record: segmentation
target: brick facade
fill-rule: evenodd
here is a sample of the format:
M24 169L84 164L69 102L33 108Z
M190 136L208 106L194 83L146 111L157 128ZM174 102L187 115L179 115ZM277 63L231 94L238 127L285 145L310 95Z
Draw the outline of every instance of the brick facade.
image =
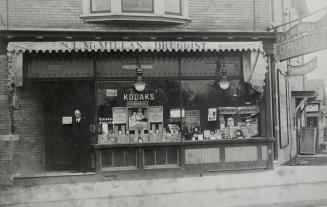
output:
M248 31L261 32L265 32L270 25L270 0L188 0L188 11L191 22L182 25L152 24L85 23L80 17L83 12L83 0L30 0L26 1L18 0L9 0L9 11L7 11L6 0L0 0L0 13L3 23L0 22L0 30L7 29L7 24L11 30L19 29L23 30L50 31L58 31L67 30L71 32L78 31L85 31L102 32L133 30L139 30L194 31L212 31L243 32ZM42 98L37 84L29 82L24 82L24 87L17 89L18 101L21 106L21 110L15 111L15 123L20 140L14 142L0 141L0 181L7 181L9 176L17 174L26 174L43 171L45 170L44 141L44 130L42 116ZM279 143L279 135L278 93L278 89L276 75L276 70L272 64L272 85L274 132L274 137L278 138L275 146L278 156L278 161L281 163L289 160L290 156L290 145L280 150ZM4 135L9 134L10 128L10 116L8 108L8 100L4 100L0 99L0 135ZM0 96L4 97L7 93L6 85L8 73L7 56L3 53L0 57ZM296 156L296 137L292 135L292 151L291 155ZM0 53L5 51L6 45L2 45L0 40ZM265 130L264 134L271 135L270 130ZM263 47L271 47L271 42ZM278 16L276 22L283 20ZM7 20L7 12L9 12L9 17ZM250 37L248 41L254 41ZM262 123L268 126L270 123ZM276 5L275 10L279 11ZM67 41L63 37L63 41ZM269 100L268 96L265 100Z
M22 2L21 0L9 0L9 28L14 29L18 28L51 29L88 30L100 30L105 31L119 29L151 29L190 30L223 30L254 31L265 31L270 25L269 8L269 0L216 0L189 0L189 16L191 23L183 25L157 25L131 24L127 25L115 24L103 24L99 23L95 24L83 22L80 17L83 12L83 0L56 1L32 0ZM5 6L0 8L0 14L6 17L6 11L5 0L0 0L0 4Z
M0 183L10 183L10 176L18 174L27 174L40 171L45 170L44 163L44 139L42 131L43 130L42 123L42 108L41 99L37 85L28 83L22 88L17 89L17 93L19 105L21 105L21 109L14 112L15 125L20 139L17 141L9 141L5 139L5 136L10 134L10 114L8 104L8 98L4 98L8 95L7 88L8 66L6 55L0 55L0 79L1 83L0 88L0 153Z

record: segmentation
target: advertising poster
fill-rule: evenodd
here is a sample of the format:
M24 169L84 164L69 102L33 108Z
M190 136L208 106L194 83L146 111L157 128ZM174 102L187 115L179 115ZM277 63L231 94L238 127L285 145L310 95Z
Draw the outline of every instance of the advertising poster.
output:
M123 107L114 107L112 108L113 112L113 124L126 124L127 118L127 108Z
M154 122L158 123L158 122L162 123L163 121L163 108L162 106L158 106L156 107L149 107L148 110L149 118L149 122L154 123Z
M217 119L217 108L209 108L208 111L208 121L216 121Z
M190 128L199 127L200 125L200 110L186 110L185 113L185 125L189 127Z
M146 114L146 109L138 108L136 109L129 109L131 110L129 114L130 114L129 119L128 117L129 126L129 130L147 130L148 126L148 124Z

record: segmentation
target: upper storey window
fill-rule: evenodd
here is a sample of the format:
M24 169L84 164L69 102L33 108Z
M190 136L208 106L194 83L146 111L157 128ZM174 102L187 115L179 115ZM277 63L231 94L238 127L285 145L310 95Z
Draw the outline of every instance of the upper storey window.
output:
M154 7L153 0L122 0L122 11L125 12L130 12L130 13L134 12L139 13L137 12L144 13L153 13L154 11Z
M110 12L111 8L111 1L105 0L94 0L90 1L90 3L91 13L95 13Z
M145 23L148 22L156 22L178 24L182 24L191 20L188 17L188 0L84 0L83 15L80 16L84 21L89 22L107 22L114 21L137 22Z
M181 3L182 3L181 0L167 0L163 1L165 2L165 13L168 14L176 15L180 15L182 14Z

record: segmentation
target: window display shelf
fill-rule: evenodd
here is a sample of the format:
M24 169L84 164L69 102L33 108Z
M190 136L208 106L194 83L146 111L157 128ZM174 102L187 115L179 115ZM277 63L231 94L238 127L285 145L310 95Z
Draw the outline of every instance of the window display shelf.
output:
M196 145L203 145L220 144L218 143L225 144L231 144L236 143L234 144L245 143L253 143L270 142L276 140L273 138L254 137L256 138L233 139L228 139L212 140L192 141L193 140L183 141L163 142L143 143L134 143L106 144L94 144L93 146L95 149L108 148L133 147L137 147L156 146L167 146L167 145L171 146Z
M259 137L254 138L242 139L207 140L201 141L185 141L157 143L136 143L114 144L97 144L93 145L96 155L96 167L97 171L109 170L114 171L120 171L122 166L127 169L136 171L142 169L147 170L171 167L176 168L183 168L189 171L200 170L235 170L244 168L249 169L269 169L273 167L272 162L273 158L272 148L275 138Z

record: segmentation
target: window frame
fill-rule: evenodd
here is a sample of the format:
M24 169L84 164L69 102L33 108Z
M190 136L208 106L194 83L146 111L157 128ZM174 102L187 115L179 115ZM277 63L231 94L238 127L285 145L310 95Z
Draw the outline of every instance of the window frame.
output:
M79 17L85 22L95 23L96 22L104 22L106 23L119 21L120 22L127 22L134 23L132 22L147 23L153 23L155 22L167 24L184 24L190 22L191 20L188 16L188 0L180 0L180 13L166 11L165 6L165 2L161 0L152 0L152 11L136 11L125 9L123 7L123 0L110 0L110 10L96 11L92 11L92 0L83 0L83 12Z
M165 10L164 8L165 11L165 14L170 15L182 16L183 10L182 11L183 3L182 1L184 0L179 0L179 4L180 8L179 9L179 13L173 12L171 12L167 11L166 5L165 7L164 5Z
M152 9L151 11L141 10L124 10L124 1L126 0L120 0L121 6L121 13L138 13L142 14L144 13L151 14L155 14L155 4L154 0L151 0L152 4ZM110 1L112 0L108 0Z
M107 13L111 13L111 9L112 11L111 6L111 0L107 0L109 3L110 1L110 9L108 10L94 11L92 9L92 2L95 0L89 0L89 8L90 14L96 14Z

